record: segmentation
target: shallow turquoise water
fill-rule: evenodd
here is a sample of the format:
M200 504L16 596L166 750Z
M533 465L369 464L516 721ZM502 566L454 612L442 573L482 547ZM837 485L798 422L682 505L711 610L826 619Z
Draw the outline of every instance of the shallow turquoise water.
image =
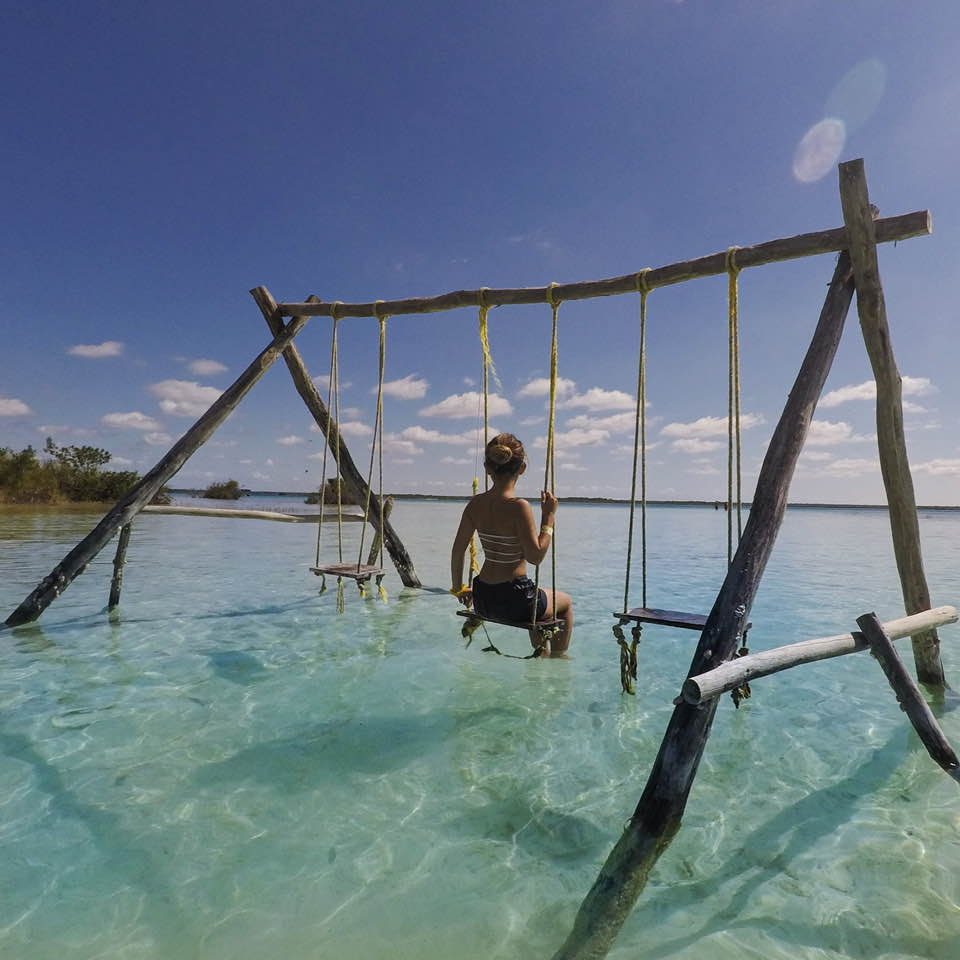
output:
M33 625L2 636L0 659L0 956L16 958L231 958L543 958L554 952L642 790L697 638L688 632L645 631L637 698L621 697L609 612L621 603L626 508L564 505L557 525L559 585L575 594L578 623L570 662L515 661L463 646L452 599L442 593L403 591L389 574L390 603L361 600L351 586L343 616L309 573L315 527L246 521L143 516L134 527L120 615L106 616L111 548ZM919 746L875 662L863 654L797 669L755 683L753 698L737 712L724 700L678 837L663 855L611 957L807 958L960 957L960 793ZM752 649L850 629L856 616L873 609L885 620L902 614L885 513L866 510L790 510L753 613ZM725 517L709 508L657 507L650 509L650 605L707 611L724 572ZM0 514L0 598L5 616L92 526L95 516L46 513ZM425 584L447 587L449 543L461 508L449 503L399 502L394 516ZM934 603L960 602L960 513L935 512L920 520ZM941 630L946 673L958 683L957 626ZM493 635L502 650L525 654L526 639L504 629ZM940 716L948 737L960 744L960 710Z

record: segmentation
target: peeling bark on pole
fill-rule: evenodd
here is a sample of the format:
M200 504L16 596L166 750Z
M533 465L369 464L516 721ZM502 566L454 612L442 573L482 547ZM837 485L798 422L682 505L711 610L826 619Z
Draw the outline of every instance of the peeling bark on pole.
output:
M857 305L861 329L877 385L876 413L879 457L888 506L894 548L906 612L912 614L931 608L930 593L924 573L915 495L904 436L901 381L892 346L877 258L875 226L870 204L862 158L839 164L840 195L857 289ZM911 640L919 681L935 688L944 688L945 680L936 630L931 630Z
M294 345L290 344L282 353L296 388L324 437L330 436L329 452L336 462L339 449L338 472L353 499L361 505L367 502L368 490L366 481L356 465L342 436L338 436L338 426L327 410L300 354ZM383 534L385 546L405 587L421 588L422 584L417 575L411 558L399 536L387 517L381 519L379 498L371 494L369 498L370 521L378 535ZM283 322L275 300L266 288L261 286L250 291L272 332L280 328ZM312 302L319 302L315 297Z
M708 619L687 676L707 672L733 656L786 509L790 482L819 397L834 358L854 289L849 256L841 253L814 336L765 455L743 537ZM595 960L605 957L645 885L652 868L677 832L719 702L715 699L698 707L682 701L676 706L644 790L633 815L580 908L574 928L553 960Z
M103 517L91 533L72 549L66 556L5 621L5 627L14 627L37 619L51 602L58 597L111 539L118 528L130 523L136 515L189 458L217 429L310 319L305 316L292 318L237 379L175 444L159 463Z

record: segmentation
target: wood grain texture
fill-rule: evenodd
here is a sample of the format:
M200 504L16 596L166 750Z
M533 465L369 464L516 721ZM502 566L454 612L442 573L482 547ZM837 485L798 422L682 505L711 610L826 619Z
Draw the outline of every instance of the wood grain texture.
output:
M117 529L131 522L197 449L206 442L309 321L308 316L294 318L274 332L273 339L231 385L174 445L162 459L106 514L92 531L68 553L6 620L4 626L13 627L36 620L51 602L58 597L112 538Z
M931 608L931 598L924 571L915 495L904 436L901 380L893 351L877 257L877 232L869 199L863 161L859 159L840 164L839 172L840 194L857 291L857 304L860 326L877 385L876 412L879 457L888 506L895 556L907 614ZM945 681L936 631L931 630L912 639L917 674L921 682L942 689Z
M869 645L861 633L854 632L801 641L754 653L728 661L706 673L688 678L683 685L682 694L687 703L696 704L712 699L747 682L801 665L867 650ZM957 610L951 606L942 606L927 611L884 623L883 630L892 641L911 636L958 620Z
M875 614L869 613L858 618L857 623L870 646L872 653L881 666L902 708L907 715L932 759L953 778L960 783L960 760L944 734L918 687L909 674Z
M372 317L376 314L391 316L419 314L480 306L481 289L455 291L436 296L361 303L320 302L280 303L279 310L283 316L299 315L330 316L335 308L338 317ZM572 301L637 292L637 273L632 273L616 277L531 288L482 288L483 303L489 306L546 303L549 292L560 301ZM849 245L847 228L842 227L773 240L752 246L736 248L735 260L739 269L843 250ZM727 273L727 250L694 259L652 268L646 275L647 288L651 290L695 279ZM918 211L877 221L876 242L891 242L929 234L932 230L932 219L929 211Z
M700 639L688 675L704 673L733 657L786 509L789 486L813 416L814 410L837 350L854 289L849 255L841 252L811 344L767 449L743 536ZM573 929L553 960L596 960L605 957L646 883L653 866L677 832L712 725L718 699L695 707L679 698L638 805L579 910Z

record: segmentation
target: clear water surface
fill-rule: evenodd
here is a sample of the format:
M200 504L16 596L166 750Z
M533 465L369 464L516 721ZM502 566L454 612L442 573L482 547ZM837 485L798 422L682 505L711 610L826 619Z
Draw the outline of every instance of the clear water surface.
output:
M314 554L315 526L164 516L140 517L133 531L121 608L112 619L104 613L113 551L109 547L36 624L0 635L0 956L28 960L96 958L206 960L549 957L564 939L581 901L639 797L697 640L692 633L653 628L645 632L637 697L621 696L610 613L622 600L627 510L622 506L563 505L557 525L559 586L574 593L578 620L570 662L520 661L464 647L448 586L448 549L461 507L454 503L400 501L394 519L430 592L404 591L391 570L389 604L361 599L350 585L343 615L307 569ZM796 669L755 683L753 698L737 711L724 700L679 835L661 860L611 955L620 958L960 958L960 791L926 756L872 658L861 654ZM902 614L886 516L878 510L790 509L753 613L752 649L849 630L859 614L874 610L885 620ZM725 515L708 508L663 506L650 509L650 605L707 612L725 569ZM0 602L8 614L97 519L88 513L8 510L0 515ZM960 512L929 512L920 521L934 603L960 602ZM941 631L947 675L958 683L957 626ZM502 628L493 637L504 651L525 654L526 638ZM960 744L960 711L942 710L947 737ZM345 528L351 557L359 527Z

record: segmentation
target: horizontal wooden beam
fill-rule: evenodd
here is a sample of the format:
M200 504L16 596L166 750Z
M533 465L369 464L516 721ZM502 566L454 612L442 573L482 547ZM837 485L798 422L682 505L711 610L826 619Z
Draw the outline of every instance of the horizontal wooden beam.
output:
M367 317L430 313L466 307L479 307L481 303L492 306L545 303L549 292L558 301L582 300L636 292L638 274L633 273L612 278L563 284L547 287L460 290L436 296L364 303L338 303L325 302L279 303L281 316L331 316L335 308L337 317ZM844 250L849 243L846 227L773 240L735 250L735 264L741 269L765 264ZM727 269L727 250L706 256L655 268L646 273L646 285L649 290L697 278L724 274ZM877 242L892 242L932 233L932 214L924 210L878 220L875 224Z
M869 649L869 644L859 631L827 637L807 640L751 654L728 661L709 671L686 679L682 689L682 697L688 703L695 705L706 702L749 681L800 665ZM942 606L883 624L883 631L892 640L915 635L958 620L957 610L952 606Z
M320 513L288 514L279 512L248 509L172 506L174 505L150 505L142 508L141 513L152 514L194 516L234 519L255 519L291 523L320 523ZM362 511L347 512L343 511L341 518L344 522L363 522ZM334 510L325 510L323 517L329 521L336 520L338 513Z

